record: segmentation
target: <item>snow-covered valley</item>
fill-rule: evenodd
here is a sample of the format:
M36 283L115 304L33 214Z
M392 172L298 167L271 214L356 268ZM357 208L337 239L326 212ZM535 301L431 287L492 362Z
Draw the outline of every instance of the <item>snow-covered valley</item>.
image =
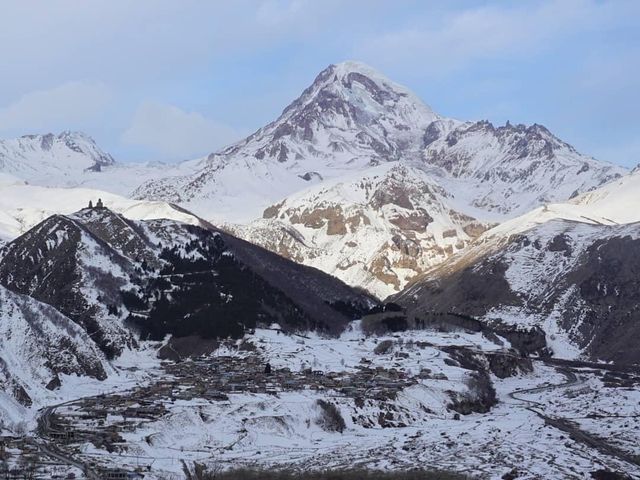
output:
M500 478L513 471L522 479L563 478L582 479L599 470L625 472L633 476L639 475L637 435L640 419L640 398L637 387L640 377L638 369L619 375L607 365L556 365L540 359L529 360L518 356L500 339L461 331L441 332L427 330L375 337L365 336L356 321L339 339L324 338L315 334L291 336L272 329L260 329L238 341L224 343L210 356L174 364L139 364L134 357L120 364L120 385L110 392L111 384L84 389L86 397L65 402L46 413L49 422L42 436L48 441L62 431L68 438L60 443L61 450L97 472L110 465L145 473L145 478L183 479L183 465L202 464L214 472L232 467L314 469L361 467L376 470L409 470L417 467L458 472L473 478ZM487 412L456 413L453 398L481 395L469 380L476 373L463 359L475 358L492 365L491 358L502 358L502 368L492 367L489 373L497 401ZM327 422L321 401L336 407L343 424ZM263 372L267 361L272 373Z
M66 132L0 140L0 475L15 468L34 473L34 478L181 479L238 468L303 471L354 468L399 472L420 469L451 472L461 478L520 479L640 479L640 352L640 173L585 156L542 126L457 120L439 115L413 93L360 62L345 62L327 67L277 118L241 141L206 156L175 164L118 162L84 133Z

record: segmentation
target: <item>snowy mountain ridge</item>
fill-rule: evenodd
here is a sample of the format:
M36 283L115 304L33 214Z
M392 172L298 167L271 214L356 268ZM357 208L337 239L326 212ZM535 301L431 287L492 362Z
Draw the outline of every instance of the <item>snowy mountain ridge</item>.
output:
M112 166L116 163L111 156L100 149L92 138L80 132L65 131L57 135L52 134L36 135L27 135L14 139L0 140L0 172L16 176L30 182L41 184L53 182L60 186L59 182L78 176L87 171L99 171L104 167Z
M321 72L307 89L283 111L279 118L238 143L209 156L201 170L191 175L153 180L142 185L134 194L137 198L154 198L165 199L184 204L198 212L205 209L228 221L253 220L270 204L306 187L311 183L362 170L381 163L419 157L423 132L434 120L450 126L459 122L442 119L412 93L361 63L346 62L330 66ZM229 185L241 185L246 188L242 201L251 213L239 212L230 205L239 199L230 192Z
M99 198L110 208L133 220L140 220L165 218L196 225L201 223L200 219L187 211L176 206L165 202L132 200L109 192L85 188L58 188L29 185L17 179L0 174L0 240L9 241L24 233L40 222L55 214L69 214L84 208L92 201L95 205Z
M364 287L381 298L396 292L414 276L465 247L493 224L479 221L453 208L450 194L421 169L395 162L391 162L356 173L320 183L289 197L265 210L262 219L245 226L228 224L226 228L246 239L294 260L321 269L353 285Z
M328 66L275 120L239 142L209 156L170 166L116 164L97 153L83 156L83 165L100 164L99 171L75 168L72 173L48 172L44 180L15 169L6 172L36 185L83 186L144 200L162 201L180 205L213 223L224 224L234 233L297 261L320 268L356 286L364 286L380 297L399 292L413 278L462 249L487 228L551 203L564 202L621 177L627 170L584 156L540 125L494 125L487 121L463 122L439 115L409 90L362 63L350 61ZM0 228L16 235L36 223L23 220L29 215L14 203L8 209L0 208ZM95 144L84 136L64 135L27 138L46 154L41 145L54 140L71 153L78 153L66 144ZM52 213L74 211L57 206L41 213L39 220ZM370 189L375 189L375 201L362 195ZM11 186L6 194L17 195L18 186ZM367 244L370 251L360 252L358 246ZM108 199L115 209L120 201ZM412 199L408 204L405 198L411 190Z
M627 169L600 161L579 153L571 146L557 138L543 126L535 124L530 126L508 124L496 127L488 121L462 124L449 133L431 137L425 142L424 161L441 169L445 173L439 175L445 188L456 193L465 204L478 216L490 215L497 219L511 218L529 211L543 204L567 200L582 193L587 192L616 179L627 173Z
M350 320L377 304L369 295L353 289L327 274L295 263L217 230L205 222L190 224L168 219L131 220L103 206L93 206L68 215L57 214L49 217L0 249L0 285L6 289L6 300L0 296L0 327L23 331L60 329L58 339L72 334L97 351L110 361L139 348L139 340L163 341L172 335L207 339L230 336L241 337L246 330L261 322L267 325L277 321L285 330L319 330L328 334L342 331ZM44 364L53 353L34 347L20 336L4 335L0 344L0 353L8 356L23 345L35 364ZM22 382L35 381L34 392L45 376L45 372L15 378L17 392L28 389ZM70 340L59 340L63 351L73 352ZM14 316L15 304L26 305L19 317Z
M590 192L578 196L565 203L549 204L498 225L482 234L465 249L416 277L394 300L406 305L412 315L421 315L428 311L452 311L471 316L489 324L504 324L527 328L540 328L546 335L548 344L556 355L572 358L585 357L623 362L638 362L637 352L628 342L636 333L638 316L637 279L637 260L640 247L640 213L636 207L640 201L640 174L636 171Z
M326 68L279 118L238 143L208 157L199 172L184 176L170 176L143 184L134 194L138 198L158 198L182 204L216 223L225 222L234 233L305 264L316 266L354 285L364 286L381 297L400 291L409 280L460 249L488 227L523 214L548 203L565 201L621 177L627 170L581 154L539 124L494 126L488 121L462 122L437 115L413 93L358 62L346 62ZM411 203L412 217L420 216L425 232L417 235L413 221L395 221L375 210L403 208L392 203L403 183L428 189ZM381 182L377 187L377 207L358 199L363 186L379 175L380 169L387 169L388 175L403 176L402 182ZM326 217L336 214L338 206L363 221L346 228L332 229L343 220ZM356 251L359 244L368 244L372 250L365 253ZM472 235L460 231L473 223ZM439 223L425 219L448 217Z

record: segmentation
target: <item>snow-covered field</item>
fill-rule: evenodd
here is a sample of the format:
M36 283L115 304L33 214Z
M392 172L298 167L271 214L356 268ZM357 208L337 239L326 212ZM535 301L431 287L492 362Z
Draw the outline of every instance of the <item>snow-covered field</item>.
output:
M0 173L0 241L9 241L24 233L40 222L55 214L70 214L86 207L90 201L95 205L99 198L109 208L133 220L144 220L165 218L177 220L186 223L199 224L198 218L165 202L140 200L134 200L101 190L85 188L59 188L28 185L23 182Z

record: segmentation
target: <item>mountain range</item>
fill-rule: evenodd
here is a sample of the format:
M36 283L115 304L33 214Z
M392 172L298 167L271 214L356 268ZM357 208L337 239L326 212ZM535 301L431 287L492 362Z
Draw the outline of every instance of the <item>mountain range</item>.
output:
M411 92L360 62L346 62L325 68L300 96L285 108L279 118L238 143L206 157L174 165L125 165L98 160L111 158L90 148L81 167L60 157L65 174L48 173L46 183L35 175L20 177L31 185L62 186L74 185L98 189L141 200L154 200L177 204L234 234L296 261L324 270L352 285L364 287L380 298L399 292L407 283L453 254L460 251L489 227L548 203L563 201L621 177L628 171L581 154L540 125L493 125L488 121L464 122L439 115ZM76 144L93 144L80 134ZM48 160L48 152L44 149L39 156ZM100 164L101 173L90 167ZM6 151L15 143L7 142Z
M622 362L640 362L628 332L637 332L638 214L635 209L640 193L640 174L581 154L541 125L506 124L498 127L487 121L461 121L438 115L413 93L359 62L330 65L273 121L240 142L207 156L173 165L119 163L82 133L31 135L0 143L0 327L11 340L0 347L0 381L23 403L38 393L29 385L56 385L59 375L72 373L104 378L109 372L108 362L148 340L163 341L166 337L214 339L242 335L245 330L276 323L285 331L318 330L328 335L341 332L351 320L379 308L382 300L392 301L410 318L449 313L468 316L495 327L537 328L546 334L549 351L566 358L586 357ZM100 198L107 208L87 208ZM54 345L66 345L64 360Z

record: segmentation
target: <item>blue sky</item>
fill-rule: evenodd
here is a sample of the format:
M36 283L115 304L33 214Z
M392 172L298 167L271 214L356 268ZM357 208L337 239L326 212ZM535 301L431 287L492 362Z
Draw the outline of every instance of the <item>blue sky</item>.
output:
M619 0L423 1L401 0L236 0L229 2L182 0L49 0L0 0L0 138L67 129L86 131L121 161L163 160L176 161L205 154L246 135L275 118L328 64L348 59L361 60L414 91L440 114L466 120L488 119L495 123L541 123L577 148L600 159L630 166L640 163L640 0Z

